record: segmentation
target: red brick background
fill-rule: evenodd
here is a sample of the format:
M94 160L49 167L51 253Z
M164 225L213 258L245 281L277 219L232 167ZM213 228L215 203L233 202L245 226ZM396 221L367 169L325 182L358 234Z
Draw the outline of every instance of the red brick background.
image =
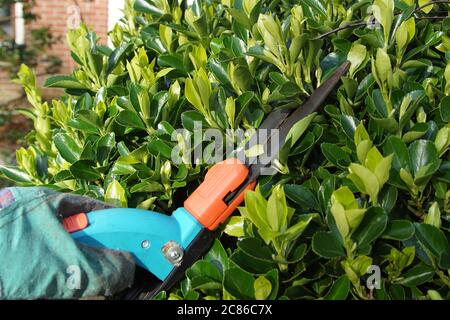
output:
M36 4L32 12L37 15L37 20L31 23L26 28L34 28L49 27L54 37L60 39L47 53L58 57L63 61L63 65L60 71L63 74L70 73L73 69L75 65L70 55L70 51L67 45L66 34L71 27L75 27L77 22L79 21L77 12L79 12L82 20L88 27L93 29L101 40L102 45L107 43L108 15L108 0L36 0Z

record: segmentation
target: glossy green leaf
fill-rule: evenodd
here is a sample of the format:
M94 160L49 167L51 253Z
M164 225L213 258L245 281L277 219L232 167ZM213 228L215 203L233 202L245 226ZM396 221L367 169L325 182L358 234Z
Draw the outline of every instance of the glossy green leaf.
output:
M395 220L388 223L386 228L382 236L383 238L388 239L401 241L405 241L409 239L414 235L415 231L415 229L413 223L407 220Z
M336 145L335 144L327 143L323 143L322 145L321 143L321 148L322 152L328 160L329 161L333 164L338 167L347 167L351 162L350 155Z
M347 276L348 275L343 275L337 279L333 284L333 285L330 290L324 298L326 300L346 300L350 291L350 282Z
M450 266L450 245L447 240L443 232L437 228L433 226L427 224L419 223L415 223L416 235L420 242L438 258L440 267L448 269Z
M225 272L224 280L223 281L224 285L224 289L237 299L250 300L254 299L255 297L254 283L255 281L252 275L238 268L231 268Z
M423 264L419 264L411 269L405 273L399 281L396 281L397 284L402 285L408 287L415 287L427 282L431 280L435 274L435 270L431 267Z
M98 171L97 169L93 168L93 164L95 164L91 161L82 160L76 162L70 167L70 171L75 178L83 180L87 180L91 181L96 180L101 178L101 176Z
M105 201L110 204L117 207L122 207L126 208L127 206L127 201L126 192L122 185L116 180L113 180L108 186L105 193Z
M312 250L318 255L325 258L337 258L341 257L345 255L344 248L340 244L338 240L334 237L332 233L320 232L316 232L313 237L312 242Z
M225 226L224 233L225 233L230 236L239 238L244 236L244 218L242 217L231 217Z
M86 89L86 87L82 84L75 78L68 76L52 76L45 81L44 86L48 88L54 88L73 89Z
M80 146L67 134L63 133L59 133L54 136L54 143L60 154L64 159L70 163L74 163L79 160L82 150Z
M17 168L9 166L6 166L0 165L0 173L5 177L17 183L29 183L32 181L28 174L25 173Z
M317 207L317 202L315 197L313 193L307 188L303 186L299 185L290 184L284 186L285 191L286 195L289 199L293 201L297 204L305 208L312 209Z
M220 241L216 240L215 239L213 246L205 256L205 260L209 261L210 262L216 266L222 275L223 275L224 271L228 269L229 265L229 259L227 253L224 248Z
M124 110L117 116L116 121L121 125L125 127L128 127L141 129L145 129L145 126L141 119L137 114L133 112L128 110Z
M352 236L352 237L358 245L360 247L365 247L371 245L376 239L382 235L385 230L387 225L388 217L385 211L378 207L373 207L368 209L361 223Z
M266 300L270 295L272 291L272 285L270 281L266 278L263 276L261 276L256 279L254 283L255 299L258 300Z

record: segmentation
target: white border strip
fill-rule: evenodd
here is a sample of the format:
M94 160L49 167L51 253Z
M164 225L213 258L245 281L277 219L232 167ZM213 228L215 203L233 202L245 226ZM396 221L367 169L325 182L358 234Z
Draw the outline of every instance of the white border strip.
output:
M15 17L15 41L17 45L24 45L25 43L25 23L24 14L23 3L19 2L18 1L15 5L14 11Z

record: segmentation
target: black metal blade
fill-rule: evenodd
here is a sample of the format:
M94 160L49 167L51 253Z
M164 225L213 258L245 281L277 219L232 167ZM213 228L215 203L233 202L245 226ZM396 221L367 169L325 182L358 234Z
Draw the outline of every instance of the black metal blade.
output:
M215 233L207 229L203 229L186 249L184 258L181 265L173 269L173 270L163 283L149 272L143 269L137 270L139 271L136 278L135 285L124 293L121 299L126 300L151 300L162 291L168 292L172 288L185 277L186 271L210 249L215 239Z
M279 120L282 122L277 127L265 128L263 129L279 129L279 134L277 138L281 142L277 144L279 150L269 150L272 141L273 135L268 135L268 140L262 145L264 146L266 155L269 155L264 164L259 163L257 158L253 158L251 162L248 165L250 169L250 175L244 183L238 190L229 194L224 200L227 203L231 203L252 183L260 176L263 169L268 167L267 162L271 162L277 158L280 150L286 142L286 139L291 129L300 121L318 110L328 97L339 82L342 76L346 74L350 67L350 62L347 61L338 68L330 78L317 89L313 93L304 104L291 114L287 116L283 111L271 118L270 122L273 123ZM255 139L251 140L254 144Z

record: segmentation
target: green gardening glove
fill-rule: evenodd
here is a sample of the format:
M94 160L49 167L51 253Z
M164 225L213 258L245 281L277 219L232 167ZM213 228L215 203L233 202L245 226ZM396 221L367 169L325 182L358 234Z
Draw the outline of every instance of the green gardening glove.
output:
M0 191L0 299L73 299L103 296L111 296L124 290L131 286L134 280L135 264L131 255L127 253L101 249L96 249L77 244L62 226L62 219L71 215L109 208L106 204L87 198L74 195L58 193L46 188L8 188Z

